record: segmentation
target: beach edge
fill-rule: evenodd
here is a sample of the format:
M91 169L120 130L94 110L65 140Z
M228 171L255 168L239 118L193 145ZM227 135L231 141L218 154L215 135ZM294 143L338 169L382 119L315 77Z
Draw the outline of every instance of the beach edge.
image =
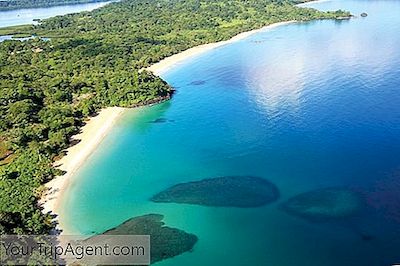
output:
M228 40L217 42L204 44L193 47L163 59L160 61L146 68L146 70L151 72L156 75L159 76L165 73L172 68L189 59L196 56L206 52L229 44L243 40L257 33L273 29L280 26L296 23L298 21L293 20L287 21L274 23L264 26L260 28L240 33Z
M70 147L65 150L66 155L53 163L54 167L65 172L65 174L57 176L45 184L45 192L39 202L43 213L49 213L57 216L53 220L56 224L56 230L63 233L63 234L68 233L67 226L62 222L63 220L58 218L61 212L60 207L60 203L68 187L71 183L75 174L89 157L94 153L100 144L118 120L127 109L128 108L116 107L103 108L96 116L90 118L81 129L80 133L72 137L72 141L79 141L78 143Z

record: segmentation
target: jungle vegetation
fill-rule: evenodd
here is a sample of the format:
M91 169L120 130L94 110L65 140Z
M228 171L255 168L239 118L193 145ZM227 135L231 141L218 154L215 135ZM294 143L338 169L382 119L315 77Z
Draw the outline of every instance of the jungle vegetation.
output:
M266 0L124 0L93 11L50 18L35 26L13 27L7 29L8 34L23 34L37 37L24 42L13 40L0 42L0 233L43 234L53 228L50 215L41 213L38 201L43 192L43 184L61 173L52 166L54 161L61 157L65 148L71 145L71 136L77 133L87 118L106 106L120 106L129 107L161 101L169 98L173 90L165 81L149 72L140 70L166 57L197 45L228 39L241 32L258 28L277 22L293 20L306 21L317 19L335 19L349 16L348 11L322 12L313 9L296 7L293 2ZM47 36L50 40L41 39Z

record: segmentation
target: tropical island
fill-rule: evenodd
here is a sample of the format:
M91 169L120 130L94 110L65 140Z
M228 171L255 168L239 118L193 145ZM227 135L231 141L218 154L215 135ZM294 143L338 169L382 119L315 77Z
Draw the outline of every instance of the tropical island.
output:
M297 7L293 1L241 1L237 0L165 1L126 0L93 11L50 18L37 25L18 26L0 30L2 34L33 36L37 37L23 42L10 40L0 43L0 86L1 90L0 159L0 233L33 234L45 234L54 227L52 214L42 212L38 202L45 191L44 183L64 173L53 165L63 156L65 149L74 144L71 137L77 134L87 119L107 107L132 107L160 102L171 98L174 89L153 73L144 69L170 56L200 45L229 40L240 33L261 28L275 23L289 21L307 21L319 19L338 19L351 16L346 11L322 12L314 9Z

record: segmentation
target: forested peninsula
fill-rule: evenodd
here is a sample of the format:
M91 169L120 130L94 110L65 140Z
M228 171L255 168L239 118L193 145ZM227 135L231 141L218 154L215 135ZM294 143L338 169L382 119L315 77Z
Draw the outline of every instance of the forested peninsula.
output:
M15 27L7 29L8 33L38 36L25 42L11 40L0 43L0 131L0 233L35 234L47 233L54 227L51 215L41 213L38 201L44 190L43 184L61 173L51 165L62 156L65 149L71 145L70 137L77 133L87 117L93 115L102 108L110 106L131 107L169 99L174 90L162 79L142 69L162 59L197 45L226 40L242 32L263 27L273 23L292 20L303 21L318 19L336 19L351 16L347 11L325 12L295 6L294 2L263 0L168 0L124 0L93 11L50 18L35 26Z
M63 5L74 4L90 3L99 2L104 2L109 0L8 0L2 1L0 1L0 11L17 9L28 8L32 8L47 7Z

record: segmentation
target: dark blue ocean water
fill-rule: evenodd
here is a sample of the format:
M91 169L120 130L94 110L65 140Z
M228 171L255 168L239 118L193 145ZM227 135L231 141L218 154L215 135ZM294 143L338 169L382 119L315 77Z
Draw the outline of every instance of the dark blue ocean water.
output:
M177 93L171 101L157 106L142 108L126 113L75 177L63 202L63 211L60 217L74 232L86 234L103 231L135 216L151 213L164 214L166 224L196 234L200 239L192 252L162 262L156 265L217 265L328 266L389 265L400 262L400 1L342 1L338 0L309 4L325 10L342 8L357 14L367 12L370 16L346 21L319 21L287 25L254 35L247 39L211 51L186 61L164 74L163 78L176 87ZM281 194L279 201L263 207L246 209L205 207L189 205L151 203L148 199L156 193L176 183L228 175L251 175L263 177L276 184ZM284 201L303 192L327 187L338 187L351 189L363 196L363 207L357 216L321 222L312 222L286 213L278 207ZM149 123L159 118L166 119L165 123Z

